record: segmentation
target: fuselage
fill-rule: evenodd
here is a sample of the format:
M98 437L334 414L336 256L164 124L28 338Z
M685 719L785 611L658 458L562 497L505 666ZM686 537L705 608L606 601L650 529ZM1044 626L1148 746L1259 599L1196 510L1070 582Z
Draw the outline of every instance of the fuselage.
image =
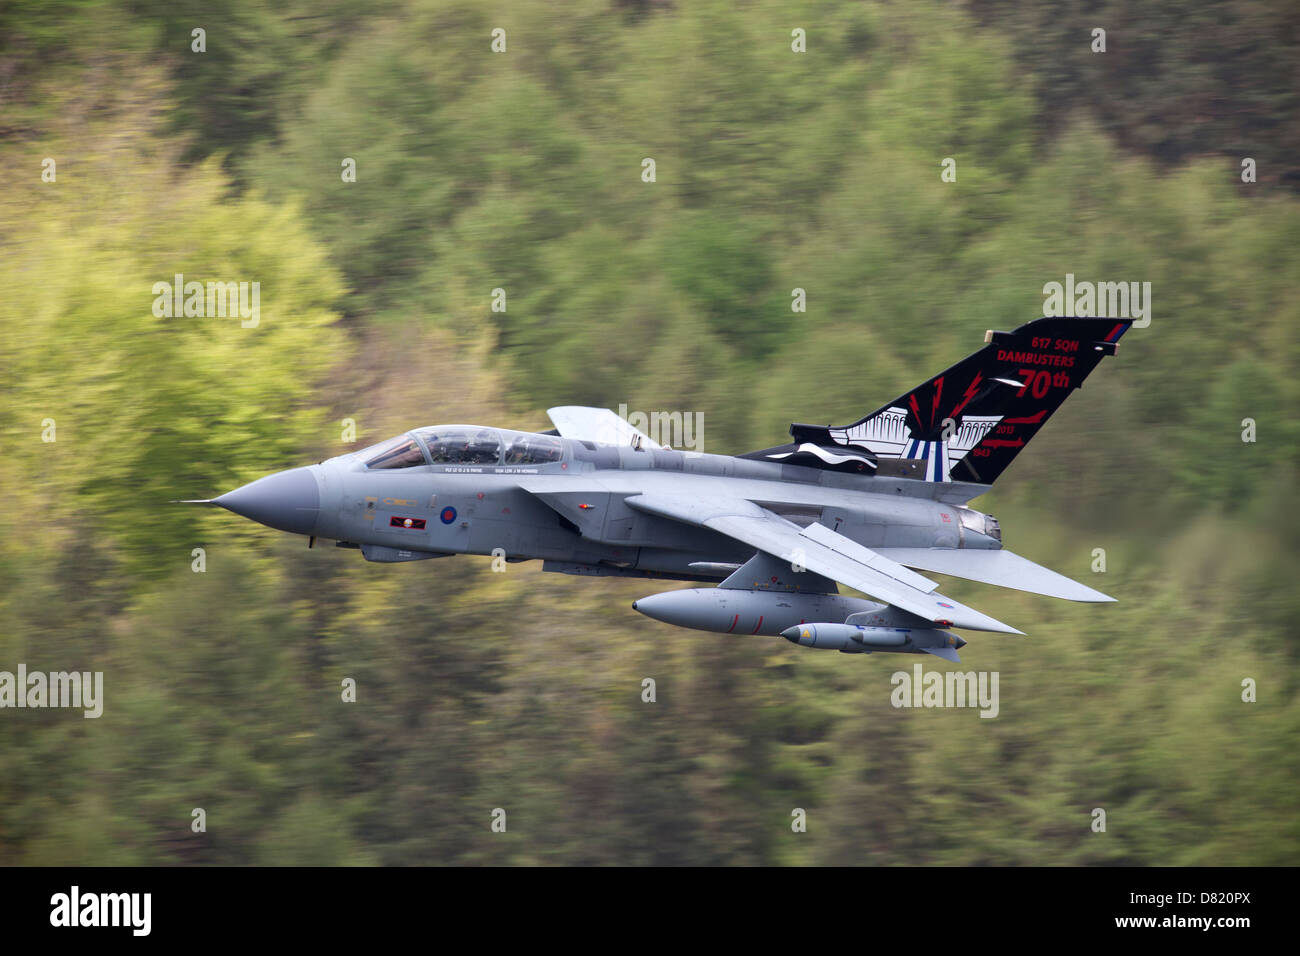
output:
M623 500L632 495L655 493L704 497L721 494L746 498L801 526L817 522L867 547L1001 548L996 520L962 505L985 486L856 475L770 461L665 449L609 445L481 426L451 425L418 429L388 441L314 465L271 475L216 500L218 504L271 526L360 548L370 561L407 561L456 554L489 555L511 561L542 559L548 569L573 573L718 581L753 556L753 549L706 529L689 527L633 509Z
M986 331L983 348L856 421L840 427L791 423L789 444L728 456L663 448L626 418L606 409L575 405L547 408L555 431L536 433L469 425L429 426L312 466L275 473L203 504L214 504L277 529L335 541L377 563L422 560L458 554L491 556L495 562L541 560L543 570L585 575L669 578L718 586L676 589L636 600L634 609L666 623L725 633L778 634L803 645L863 653L887 650L932 654L955 661L960 640L947 627L1015 634L1023 632L939 592L923 571L1073 600L1104 603L1114 599L1003 549L997 521L966 504L988 490L1054 412L1104 357L1113 355L1131 320L1089 317L1041 318L1010 331ZM838 593L841 586L872 598Z

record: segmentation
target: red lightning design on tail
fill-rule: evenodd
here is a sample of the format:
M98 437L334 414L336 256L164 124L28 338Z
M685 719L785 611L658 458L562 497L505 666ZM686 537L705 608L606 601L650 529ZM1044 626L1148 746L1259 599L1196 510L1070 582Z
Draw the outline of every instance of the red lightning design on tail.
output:
M961 401L952 411L949 416L955 420L962 410L975 396L979 385L982 380L982 373L977 370L974 377L965 392Z
M939 408L944 380L944 376L940 376L934 380L933 385L935 390L933 398L930 423L930 427L933 428L938 415Z

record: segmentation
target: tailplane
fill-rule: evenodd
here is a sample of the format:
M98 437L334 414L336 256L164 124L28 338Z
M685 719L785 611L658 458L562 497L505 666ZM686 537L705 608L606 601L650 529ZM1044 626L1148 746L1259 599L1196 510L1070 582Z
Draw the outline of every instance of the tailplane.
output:
M1118 340L1131 325L1131 319L1069 318L1036 319L1011 332L988 331L984 348L851 425L836 427L792 424L793 444L746 455L868 474L908 477L934 482L965 481L991 485L1057 409L1105 357L1116 353Z

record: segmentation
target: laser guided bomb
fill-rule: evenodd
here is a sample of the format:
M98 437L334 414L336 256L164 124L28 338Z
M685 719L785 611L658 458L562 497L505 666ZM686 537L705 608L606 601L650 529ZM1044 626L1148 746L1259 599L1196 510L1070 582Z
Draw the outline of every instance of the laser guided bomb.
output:
M356 452L273 474L200 504L218 506L276 529L358 550L367 561L395 563L472 553L514 562L541 559L543 570L590 576L658 578L714 585L652 595L635 602L635 609L662 622L723 633L781 635L801 646L856 652L930 653L953 659L964 641L946 628L1020 634L1018 630L941 594L930 572L1077 601L1104 602L1113 599L1004 549L999 522L968 505L988 490L1062 403L1107 356L1114 355L1129 319L1042 318L1010 331L989 331L982 349L845 427L791 424L791 443L734 456L679 451L662 446L608 409L566 406L547 410L556 429L541 434L469 424L422 427ZM840 583L868 596L870 600L837 594Z

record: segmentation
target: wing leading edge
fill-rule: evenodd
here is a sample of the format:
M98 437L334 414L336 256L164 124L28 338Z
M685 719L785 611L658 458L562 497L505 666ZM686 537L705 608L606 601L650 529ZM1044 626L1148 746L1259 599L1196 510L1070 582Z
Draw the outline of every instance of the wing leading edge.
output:
M937 584L894 561L815 522L805 529L747 500L715 497L640 494L626 498L626 504L644 512L703 527L733 538L766 553L846 585L939 625L1016 634L1024 633L937 592Z

